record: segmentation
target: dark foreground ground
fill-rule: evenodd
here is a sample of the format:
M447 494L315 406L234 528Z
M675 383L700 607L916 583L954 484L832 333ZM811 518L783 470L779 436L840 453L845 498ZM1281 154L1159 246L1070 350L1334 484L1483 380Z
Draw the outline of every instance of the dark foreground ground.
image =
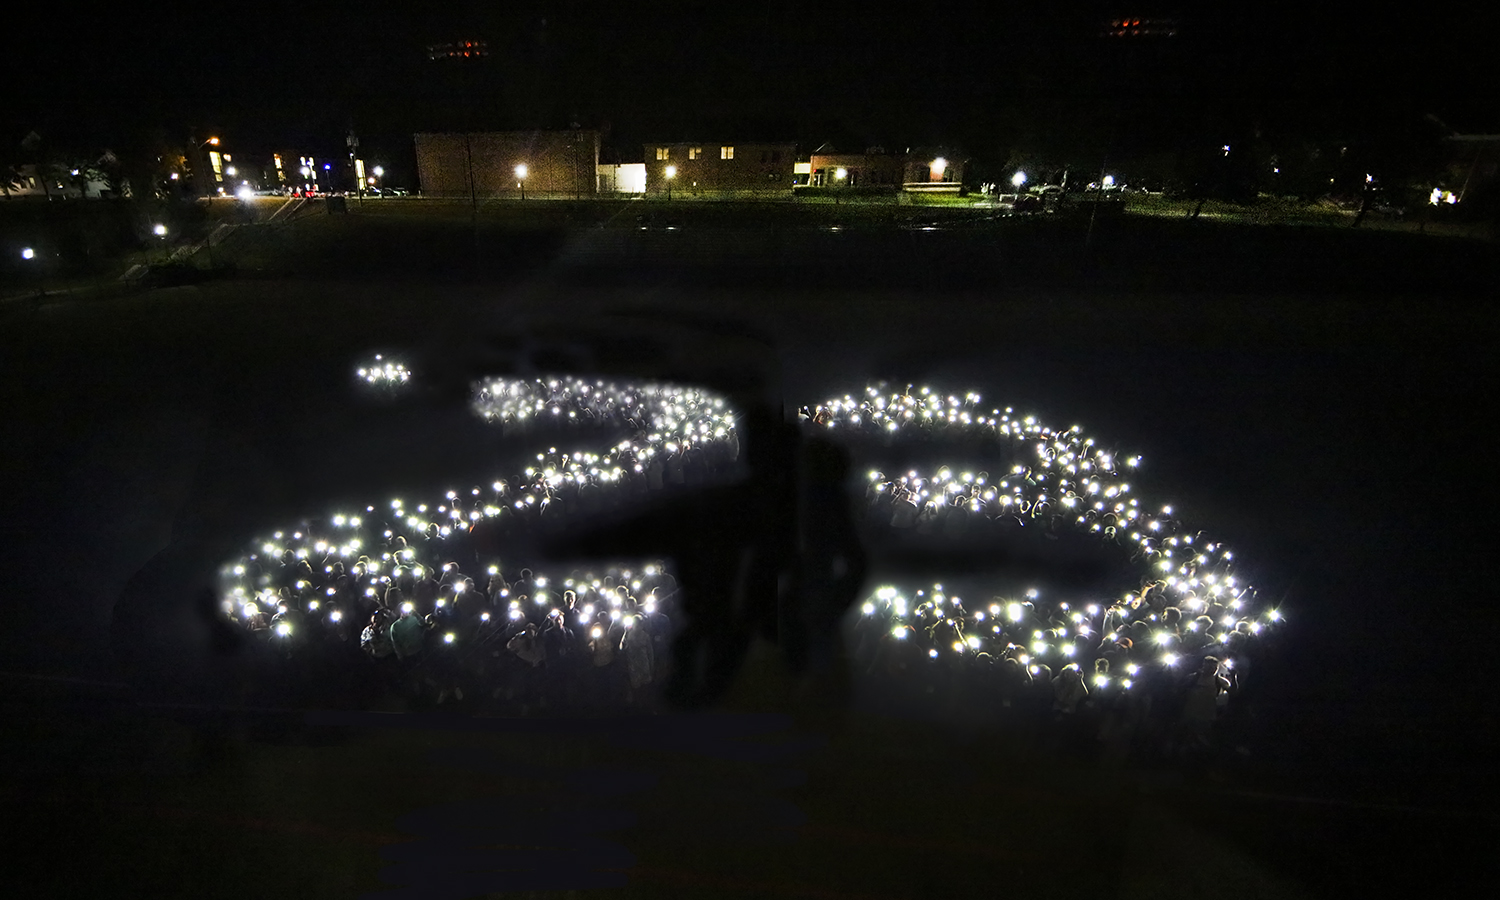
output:
M278 231L243 235L238 277L150 292L11 305L2 309L5 509L0 521L9 656L4 759L6 820L22 824L7 876L26 895L297 896L473 896L489 891L605 888L634 896L988 897L1007 890L1066 896L1336 896L1414 888L1438 897L1468 885L1495 840L1494 719L1487 663L1495 593L1486 562L1494 498L1487 419L1494 404L1493 251L1454 241L1120 220L1096 232L1086 251L1078 222L931 231L704 228L551 232L482 225L477 240L465 217L418 219L312 217ZM454 435L440 460L462 480L500 449L447 394L381 407L352 392L354 361L379 350L406 352L432 380L521 351L555 368L652 367L680 374L752 358L793 406L852 391L876 376L970 390L1060 424L1073 420L1147 457L1140 483L1225 536L1292 620L1247 756L1208 772L1135 767L1116 773L1013 753L1006 736L966 715L881 714L843 701L839 677L793 685L769 649L749 663L720 711L633 721L529 722L302 712L215 714L125 686L108 641L112 611L128 579L158 553L209 572L262 525L421 482L433 443ZM514 870L449 892L458 871Z

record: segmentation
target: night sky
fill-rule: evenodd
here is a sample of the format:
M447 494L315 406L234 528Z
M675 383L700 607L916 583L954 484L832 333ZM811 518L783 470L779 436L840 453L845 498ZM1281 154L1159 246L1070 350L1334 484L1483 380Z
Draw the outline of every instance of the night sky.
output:
M321 3L154 7L152 12L111 12L10 44L6 136L34 129L83 144L124 144L141 127L222 132L234 145L253 151L305 147L335 152L351 122L371 148L408 146L416 129L564 126L576 115L585 126L608 127L606 141L627 150L651 139L790 139L843 146L957 143L976 153L998 153L1017 140L1144 142L1229 121L1335 131L1387 113L1434 112L1459 131L1500 130L1492 95L1500 70L1488 46L1497 16L1474 5L1443 0L1402 11L1348 13L1293 3L1223 4L958 4L831 11L813 4L763 3L706 7L687 2L487 4L464 2L392 10ZM1176 16L1181 34L1161 41L1099 38L1099 24L1111 15ZM489 41L491 57L466 69L425 59L425 44L471 37Z

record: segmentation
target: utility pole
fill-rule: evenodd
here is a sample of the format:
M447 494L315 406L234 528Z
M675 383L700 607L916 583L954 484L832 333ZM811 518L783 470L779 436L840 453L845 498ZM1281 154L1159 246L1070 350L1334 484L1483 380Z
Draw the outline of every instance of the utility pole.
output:
M359 140L351 126L345 141L348 148L350 161L350 171L354 173L356 184L356 197L361 203L364 191L364 180L362 176L362 171L357 161Z

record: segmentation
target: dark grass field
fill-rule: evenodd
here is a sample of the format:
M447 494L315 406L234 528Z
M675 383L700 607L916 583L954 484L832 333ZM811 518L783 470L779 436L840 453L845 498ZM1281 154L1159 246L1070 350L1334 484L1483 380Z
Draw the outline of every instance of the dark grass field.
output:
M128 683L109 646L110 617L128 579L160 551L184 573L210 573L257 528L448 472L479 473L504 446L472 424L453 390L383 407L353 392L354 362L374 352L402 353L431 383L518 353L561 364L714 376L748 358L792 406L852 391L876 377L970 390L1060 424L1074 421L1146 457L1139 484L1224 535L1291 619L1245 758L1213 770L1108 772L1013 754L1013 738L976 715L881 712L842 678L794 685L769 650L747 663L732 694L713 716L572 724L289 713L210 713L143 691L7 676L4 804L23 829L8 875L24 895L266 896L456 896L596 885L627 896L989 897L1008 890L1055 896L1341 896L1409 889L1440 897L1467 885L1493 843L1496 729L1487 664L1495 592L1488 573L1495 255L1487 244L1389 234L1126 219L1099 222L1085 247L1085 218L1004 221L922 233L876 224L830 233L826 221L738 219L703 204L674 214L678 230L536 226L484 209L476 238L466 208L352 207L349 216L310 215L284 228L242 228L221 251L237 274L192 286L4 305L2 523L10 672ZM459 870L536 867L546 872L444 893ZM165 588L159 610L168 631L176 604ZM475 860L456 853L466 841L492 848Z

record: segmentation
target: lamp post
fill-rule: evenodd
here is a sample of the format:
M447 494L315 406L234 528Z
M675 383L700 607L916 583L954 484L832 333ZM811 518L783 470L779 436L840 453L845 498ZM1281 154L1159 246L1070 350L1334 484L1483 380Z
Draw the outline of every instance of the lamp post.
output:
M38 297L45 297L45 287L42 277L41 263L37 258L36 251L31 247L24 247L21 251L21 256L24 261L32 262L38 273L37 278Z
M198 141L195 135L190 135L190 143L193 147L192 153L194 158L193 172L194 180L194 191L201 196L208 196L207 185L213 181L214 175L211 162L203 149L207 147L218 147L221 141L217 136L212 136L202 141Z
M524 163L516 166L514 171L518 181L518 185L520 189L520 197L524 202L525 196L525 181L528 171L527 167Z
M671 201L671 195L672 181L676 174L676 169L675 165L667 165L664 171L667 187L667 200Z
M1021 187L1027 182L1027 177L1025 171L1018 171L1011 177L1011 182L1016 190L1016 206L1019 207L1020 195Z
M158 223L153 226L153 234L157 237L161 239L162 247L162 260L164 264L167 260L166 243L167 228L164 224Z
M840 167L835 170L835 180L837 183L835 187L835 193L836 205L841 204L841 190L843 183L847 177L847 168Z

